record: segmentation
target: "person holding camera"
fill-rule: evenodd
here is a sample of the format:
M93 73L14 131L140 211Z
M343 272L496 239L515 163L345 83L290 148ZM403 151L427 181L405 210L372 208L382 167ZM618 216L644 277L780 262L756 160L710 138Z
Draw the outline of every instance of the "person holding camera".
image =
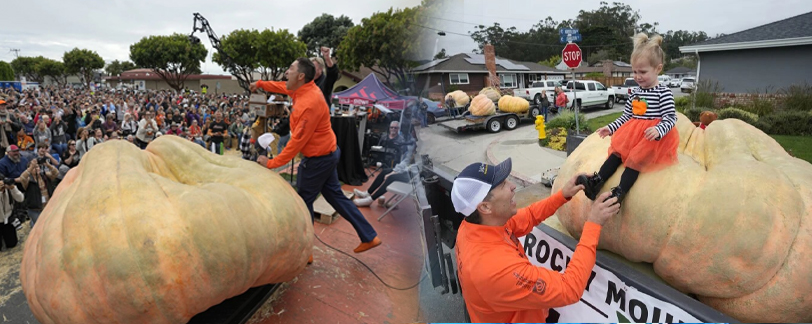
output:
M53 165L59 165L57 161L47 153L48 147L41 143L38 147L39 156L29 162L28 167L20 176L19 181L25 191L25 202L24 204L27 208L28 215L31 220L31 227L33 228L41 212L44 208L53 193L55 186L55 181L60 171Z
M14 115L8 108L9 103L2 99L0 99L0 155L4 155L7 148L14 143L13 138L13 134L19 131L23 126L17 122Z
M16 187L14 178L4 178L3 181L2 187L0 187L0 215L3 221L0 225L0 239L4 240L5 246L9 249L15 247L18 242L16 227L12 224L13 218L14 201L21 203L24 199L24 194Z

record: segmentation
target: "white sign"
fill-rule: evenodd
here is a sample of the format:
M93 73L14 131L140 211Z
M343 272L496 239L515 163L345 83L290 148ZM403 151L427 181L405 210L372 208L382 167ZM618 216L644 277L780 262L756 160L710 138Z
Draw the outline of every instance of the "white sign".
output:
M582 298L578 303L564 307L553 309L561 316L557 319L559 323L591 322L638 323L678 322L695 323L700 321L683 310L669 303L650 296L623 282L612 272L600 267L596 264L593 270ZM519 238L531 263L562 273L573 256L573 251L538 228L534 228L532 232L526 236Z

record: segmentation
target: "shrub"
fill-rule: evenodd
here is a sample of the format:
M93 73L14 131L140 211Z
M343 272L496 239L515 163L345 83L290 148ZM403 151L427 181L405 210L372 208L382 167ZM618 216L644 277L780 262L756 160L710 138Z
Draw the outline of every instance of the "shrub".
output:
M685 96L681 97L675 98L675 102L676 110L679 112L684 113L685 109L691 106L690 99L688 96Z
M714 103L715 99L717 93L721 92L723 89L718 82L712 82L708 80L703 80L698 82L696 86L696 91L692 95L694 102L696 107L715 107Z
M768 134L775 135L812 135L812 114L806 112L796 111L784 111L761 117L755 124L756 127Z
M789 111L804 111L802 112L812 111L812 86L811 86L805 82L803 84L793 85L781 90L781 93L785 95L784 104L784 108Z
M775 109L775 106L772 101L764 99L758 98L757 97L752 100L751 104L742 108L744 110L759 116L763 116L768 115L773 113Z
M698 122L699 120L699 115L704 111L709 111L707 110L713 111L713 109L701 107L687 107L683 113L686 117L688 117L690 121L694 122Z
M756 123L759 119L759 116L753 113L742 110L737 108L730 107L728 108L722 109L717 112L719 119L725 119L732 118L741 120L747 123L752 125L756 125Z
M558 115L550 120L545 126L549 128L553 128L560 127L569 130L573 130L576 128L575 115L572 111L565 110ZM580 112L579 117L579 125L582 131L588 131L586 119L584 114Z

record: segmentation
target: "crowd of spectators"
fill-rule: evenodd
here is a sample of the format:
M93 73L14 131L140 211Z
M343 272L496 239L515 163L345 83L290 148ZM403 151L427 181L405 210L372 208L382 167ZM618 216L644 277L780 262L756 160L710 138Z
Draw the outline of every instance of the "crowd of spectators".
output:
M26 198L18 203L12 189L2 190L0 206L13 205L15 209L2 225L18 227L27 214L33 228L39 214L56 186L70 169L76 167L84 156L96 145L110 140L126 140L143 149L156 138L162 136L180 136L222 155L225 150L239 149L243 138L250 140L250 129L256 118L248 109L248 97L240 95L202 94L189 91L177 92L166 90L156 91L152 90L142 91L114 89L104 90L47 87L21 91L10 88L0 90L0 174L11 184L11 180ZM255 154L244 152L244 158L257 158ZM0 232L3 239L11 235Z

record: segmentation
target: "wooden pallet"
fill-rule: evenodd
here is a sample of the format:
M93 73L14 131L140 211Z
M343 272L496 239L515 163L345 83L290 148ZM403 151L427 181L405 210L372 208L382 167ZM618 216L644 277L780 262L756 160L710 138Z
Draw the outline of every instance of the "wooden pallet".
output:
M320 223L329 225L335 222L338 218L340 216L330 204L326 200L323 196L319 196L314 203L313 208L314 208L315 220ZM353 193L345 191L343 191L345 196L349 199L353 196Z

